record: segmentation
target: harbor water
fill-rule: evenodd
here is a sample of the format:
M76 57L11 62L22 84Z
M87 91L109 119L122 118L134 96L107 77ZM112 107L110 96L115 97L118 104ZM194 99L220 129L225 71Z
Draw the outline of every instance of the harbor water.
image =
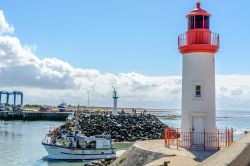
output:
M62 124L62 122L40 121L32 121L28 122L18 121L0 121L0 157L1 159L0 166L69 166L67 165L74 166L83 166L83 162L61 162L48 160L44 157L48 154L47 153L44 148L41 144L42 139L43 139L51 126L58 126Z
M47 121L0 121L0 166L69 166L83 166L83 162L67 162L47 160L45 157L47 153L41 144L41 142L45 135L48 131L51 126L58 126L64 123L63 122ZM250 111L217 111L217 124L218 128L223 129L227 127L234 127L234 134L236 139L240 138L243 134L245 130L250 128ZM163 111L161 110L152 113L161 116L163 116L160 120L170 126L180 127L180 110L167 110ZM170 119L164 118L168 115L175 118Z

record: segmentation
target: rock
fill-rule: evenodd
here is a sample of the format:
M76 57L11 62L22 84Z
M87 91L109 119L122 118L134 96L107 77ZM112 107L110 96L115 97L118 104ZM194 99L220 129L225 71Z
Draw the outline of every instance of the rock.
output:
M84 164L84 166L107 166L111 164L112 162L116 160L116 158L112 158L114 159L105 159L97 161L95 161L89 164Z
M159 120L156 116L149 114L144 115L126 114L120 114L116 115L101 113L92 113L88 114L84 113L79 115L79 123L82 131L86 136L105 135L110 135L112 139L117 142L121 142L125 141L132 142L139 140L158 139L163 139L164 128L168 127ZM63 125L56 129L58 135L61 133L67 133L71 134L73 133L72 129L75 125L75 119L67 120Z

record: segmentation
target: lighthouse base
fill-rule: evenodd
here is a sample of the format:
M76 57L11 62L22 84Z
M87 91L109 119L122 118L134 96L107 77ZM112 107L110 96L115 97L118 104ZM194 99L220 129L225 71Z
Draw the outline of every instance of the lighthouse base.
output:
M189 132L191 131L196 133L200 132L204 132L215 133L217 130L215 119L215 115L212 115L211 112L192 112L184 111L182 116L182 120L181 131L184 132Z

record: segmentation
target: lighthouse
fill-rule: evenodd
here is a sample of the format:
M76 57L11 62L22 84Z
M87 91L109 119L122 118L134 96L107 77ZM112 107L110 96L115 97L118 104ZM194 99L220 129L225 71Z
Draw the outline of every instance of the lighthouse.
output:
M205 132L216 132L216 115L215 92L215 55L218 51L219 47L219 34L213 33L210 29L210 20L211 14L201 8L200 2L198 2L195 9L192 10L187 16L188 25L188 29L185 34L179 35L178 40L178 45L179 51L182 55L182 115L181 128L182 132Z
M113 90L113 98L112 96L113 100L113 108L112 113L113 115L117 115L118 114L117 109L117 101L119 97L117 96L117 92L115 88Z

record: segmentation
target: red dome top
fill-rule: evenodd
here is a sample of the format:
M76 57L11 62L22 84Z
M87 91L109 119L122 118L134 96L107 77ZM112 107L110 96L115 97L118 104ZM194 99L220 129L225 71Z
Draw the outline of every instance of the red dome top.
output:
M201 8L201 3L199 2L196 3L196 8L191 11L187 16L188 17L198 15L211 16L211 14L210 14L205 10Z
M210 23L209 18L211 15L206 11L201 8L201 5L199 1L196 5L196 8L191 11L187 16L188 20L188 31L184 34L183 34L178 37L178 41L179 51L183 54L191 53L196 52L200 52L215 53L218 51L219 47L219 35L210 31Z

